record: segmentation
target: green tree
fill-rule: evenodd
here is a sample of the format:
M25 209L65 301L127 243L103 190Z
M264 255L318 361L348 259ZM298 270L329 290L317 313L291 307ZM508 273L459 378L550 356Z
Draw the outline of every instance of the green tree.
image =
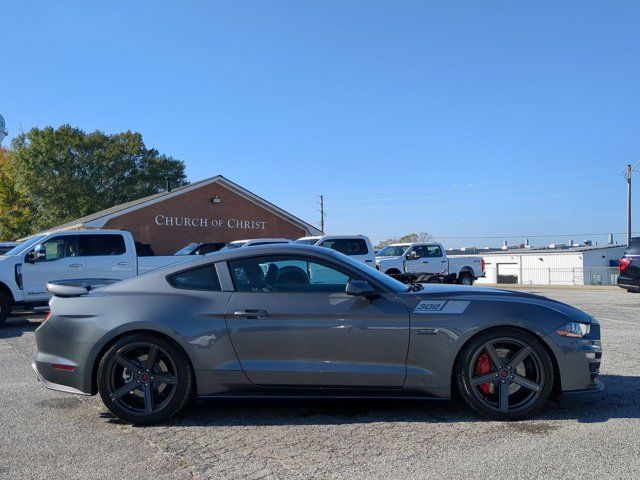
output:
M405 243L426 242L430 241L432 237L431 235L425 232L418 233L413 233L405 235L399 238L392 238L380 241L375 248L379 249L391 244L400 243Z
M64 125L56 129L49 127L42 129L34 128L27 132L19 135L12 141L10 157L15 176L16 186L28 197L33 215L32 231L43 230L104 209L162 191L167 177L174 187L185 184L184 163L146 147L140 133L128 131L111 135L98 131L88 133L68 125Z
M10 158L10 153L6 150L0 147L0 240L11 240L28 235L32 229L32 217L29 202L24 192L20 191L16 184L15 173Z

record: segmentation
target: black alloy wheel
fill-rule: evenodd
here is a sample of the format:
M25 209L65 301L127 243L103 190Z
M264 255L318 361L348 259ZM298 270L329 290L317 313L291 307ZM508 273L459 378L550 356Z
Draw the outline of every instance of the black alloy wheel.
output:
M98 388L103 402L112 413L124 421L135 424L150 424L162 421L178 412L187 402L190 397L193 386L192 372L188 360L180 349L164 338L142 334L133 334L118 340L106 353L101 360L98 371Z
M491 332L481 335L466 346L460 358L456 375L459 392L468 404L477 412L496 419L515 420L530 416L545 405L550 395L554 380L551 360L546 350L532 335L516 330L506 328L504 332Z

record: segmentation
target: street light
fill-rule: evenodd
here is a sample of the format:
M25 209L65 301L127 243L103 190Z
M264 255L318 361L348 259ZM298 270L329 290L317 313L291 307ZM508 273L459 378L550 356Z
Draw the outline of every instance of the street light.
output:
M631 238L632 234L631 227L631 182L632 174L640 164L639 160L633 167L628 163L626 171L624 174L627 184L627 245L630 245Z
M6 126L4 118L0 114L0 144L1 146L2 142L4 139L8 134L8 132L6 130Z

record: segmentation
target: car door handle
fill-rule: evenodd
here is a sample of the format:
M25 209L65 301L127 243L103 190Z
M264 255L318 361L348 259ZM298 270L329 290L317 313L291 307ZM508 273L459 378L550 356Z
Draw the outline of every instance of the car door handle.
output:
M78 268L82 267L82 264L74 263L75 264L71 264L70 263L69 268Z
M232 314L236 317L240 317L250 319L260 319L268 317L269 313L265 310L251 309L240 309L242 310L237 310Z
M446 263L446 260L441 260L441 263Z
M428 261L424 261L421 263L425 264L430 263Z
M130 266L130 263L128 262L118 262L117 265L122 266Z

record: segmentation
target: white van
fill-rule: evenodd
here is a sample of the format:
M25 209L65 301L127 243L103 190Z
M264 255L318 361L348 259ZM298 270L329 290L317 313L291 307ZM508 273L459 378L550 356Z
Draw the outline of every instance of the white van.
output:
M314 245L332 249L349 256L370 266L376 268L374 249L368 237L363 235L326 235L322 236L318 236L304 237L294 241L293 243L301 244Z

